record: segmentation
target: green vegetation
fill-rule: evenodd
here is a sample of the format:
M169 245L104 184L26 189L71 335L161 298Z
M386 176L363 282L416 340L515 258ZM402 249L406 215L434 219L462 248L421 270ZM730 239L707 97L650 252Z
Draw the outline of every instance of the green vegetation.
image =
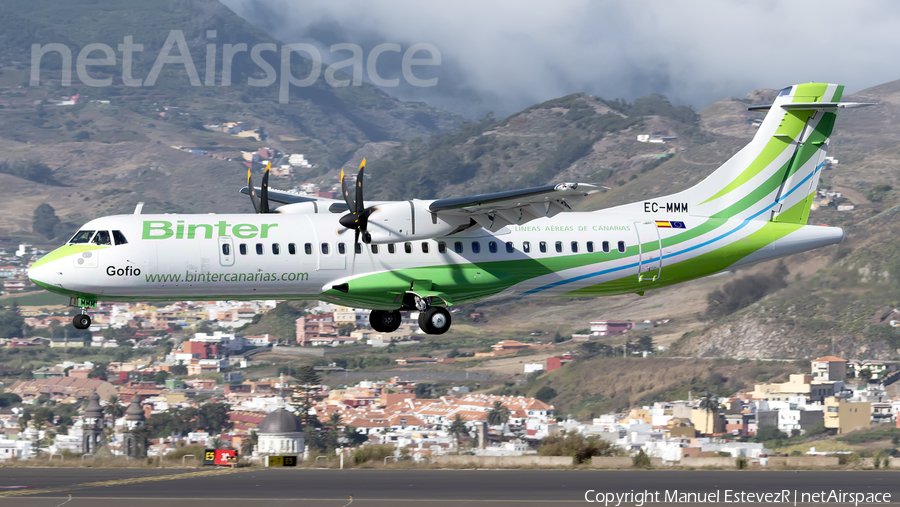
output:
M0 161L0 173L8 174L37 183L48 185L63 186L53 176L53 170L43 163L35 161L16 160L18 161Z
M728 282L723 287L712 292L707 295L708 306L706 312L706 317L710 319L720 318L731 314L756 302L768 293L784 288L787 284L786 279L788 271L783 262L779 262L773 272L769 275L763 274L748 275Z
M606 105L613 109L629 116L646 116L655 115L667 117L688 125L695 125L699 123L700 116L689 106L673 106L664 95L658 94L652 94L646 97L639 98L630 104L621 99L610 101L603 101Z
M575 432L563 431L557 434L548 436L542 439L538 454L542 456L571 456L575 464L590 462L591 457L595 456L616 455L619 451L608 442L596 436L585 436Z
M883 440L890 438L893 444L896 445L900 442L900 429L896 428L886 428L888 429L868 430L862 430L858 432L854 432L844 436L837 437L838 441L846 442L856 444L860 444Z
M193 431L206 431L212 434L216 434L231 428L233 424L228 417L228 404L219 402L201 404L199 408L188 407L180 409L173 408L161 413L153 414L146 420L146 426L149 430L149 438L159 438L174 435L183 435Z

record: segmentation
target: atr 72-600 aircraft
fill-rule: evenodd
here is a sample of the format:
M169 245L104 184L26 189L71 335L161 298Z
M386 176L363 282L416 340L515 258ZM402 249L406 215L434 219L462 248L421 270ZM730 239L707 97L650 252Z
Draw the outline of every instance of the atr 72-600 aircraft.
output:
M428 334L447 332L452 321L447 307L495 298L542 296L599 296L647 291L752 263L837 243L845 236L841 228L806 225L838 109L871 105L841 102L843 85L808 83L784 88L771 105L754 108L769 111L752 141L703 181L685 191L594 212L572 212L568 202L600 190L595 185L568 183L459 198L363 203L363 161L354 186L341 176L344 201L319 199L268 189L266 172L261 187L246 186L258 214L140 214L101 217L85 224L68 243L37 261L30 270L30 279L50 291L70 296L72 305L82 308L73 325L83 329L91 324L87 311L99 300L318 299L371 310L370 325L379 332L393 332L400 324L400 309L419 309L419 326ZM282 205L270 212L270 201Z

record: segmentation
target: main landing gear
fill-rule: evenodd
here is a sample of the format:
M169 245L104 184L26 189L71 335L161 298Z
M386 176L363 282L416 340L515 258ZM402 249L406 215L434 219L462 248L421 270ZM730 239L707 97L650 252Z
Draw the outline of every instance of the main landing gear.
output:
M370 325L375 331L383 333L390 333L395 331L399 328L401 321L401 313L397 310L391 311L373 310L370 314Z
M451 317L449 311L445 308L441 307L431 306L424 311L420 311L418 320L420 328L427 334L433 334L437 335L442 334L449 330L451 323Z
M418 322L421 330L427 334L439 335L448 331L451 325L451 314L445 307L431 306L427 299L416 296L411 305L404 305L403 309L413 309L409 306L414 306L419 312ZM394 332L399 328L401 321L401 314L399 310L388 311L380 310L372 310L370 314L370 325L376 332L389 333Z

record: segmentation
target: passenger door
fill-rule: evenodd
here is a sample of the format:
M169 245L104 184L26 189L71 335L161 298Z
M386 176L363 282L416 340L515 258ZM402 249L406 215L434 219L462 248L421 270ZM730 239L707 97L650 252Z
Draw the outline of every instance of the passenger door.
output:
M639 259L638 280L641 282L649 281L651 282L656 280L660 277L662 264L661 245L659 231L655 221L644 221L640 222L635 222L635 229L637 236L639 248Z

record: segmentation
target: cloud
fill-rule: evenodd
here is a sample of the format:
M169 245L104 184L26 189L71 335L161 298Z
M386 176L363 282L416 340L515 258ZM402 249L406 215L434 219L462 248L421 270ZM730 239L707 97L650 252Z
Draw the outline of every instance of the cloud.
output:
M575 92L629 100L652 93L662 93L678 104L689 104L699 109L726 96L742 96L757 88L779 88L800 82L825 81L845 84L851 92L900 78L895 55L900 54L900 38L895 35L900 17L900 4L884 0L851 3L834 1L760 2L645 1L629 2L575 0L563 2L458 0L453 2L293 0L224 0L227 7L285 42L316 41L324 47L341 42L355 42L367 50L382 42L400 43L404 50L414 43L431 43L441 51L442 65L430 70L440 81L434 89L403 86L385 91L402 99L423 101L475 117L491 109L503 116L536 103ZM399 57L378 67L399 66Z

